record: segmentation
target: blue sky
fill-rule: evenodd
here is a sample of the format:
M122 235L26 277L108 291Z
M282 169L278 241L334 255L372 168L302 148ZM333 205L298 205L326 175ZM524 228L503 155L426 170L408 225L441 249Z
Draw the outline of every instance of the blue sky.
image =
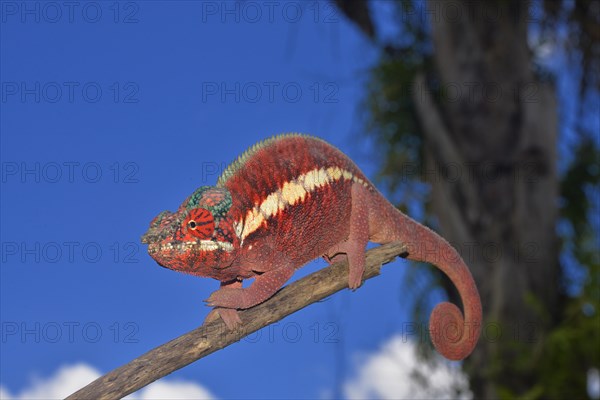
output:
M256 2L82 2L77 4L3 1L1 5L1 140L2 182L1 201L2 237L0 386L9 393L22 393L35 382L56 375L61 368L82 364L102 374L201 324L209 310L201 301L219 286L215 280L195 278L158 267L138 241L153 217L163 209L173 209L198 186L215 184L219 171L247 147L269 135L291 131L310 133L330 141L352 157L372 177L376 163L369 158L369 142L364 138L361 109L367 69L377 61L377 51L328 3L280 2L271 7ZM358 374L361 361L409 328L409 299L401 293L403 271L411 266L399 260L353 294L347 291L299 312L272 327L170 375L167 379L196 383L218 398L296 397L327 397L342 393L342 385ZM320 260L297 272L295 279L326 265Z

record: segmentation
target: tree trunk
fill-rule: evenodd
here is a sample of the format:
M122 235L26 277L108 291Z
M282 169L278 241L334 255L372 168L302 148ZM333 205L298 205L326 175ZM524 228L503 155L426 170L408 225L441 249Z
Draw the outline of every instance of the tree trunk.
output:
M559 315L560 295L557 289L559 277L557 223L558 178L556 169L557 107L554 87L535 78L527 42L528 3L520 0L495 2L466 0L450 2L429 1L427 5L431 22L435 64L439 80L439 90L430 91L422 75L416 79L413 95L425 136L426 176L431 176L433 213L438 217L442 235L458 248L471 268L481 294L485 321L482 337L476 351L465 365L471 377L472 389L477 397L496 398L506 390L517 395L531 390L529 382L536 382L534 374L540 339L553 324L551 316Z
M564 298L560 287L559 242L557 233L559 182L557 171L557 104L554 86L536 77L528 44L529 2L520 0L501 0L491 1L463 0L452 1L428 0L417 22L430 21L435 70L430 78L418 73L411 92L424 139L424 177L432 186L431 212L438 218L440 231L459 251L470 267L479 289L483 306L484 324L479 345L464 365L471 378L471 387L476 397L487 398L524 396L535 397L542 392L539 382L539 361L545 337L562 316ZM377 42L367 6L353 0L334 0L341 10L370 39ZM411 32L415 8L402 8L404 31ZM409 54L400 47L397 57ZM385 45L386 52L395 49ZM457 294L449 289L450 297Z

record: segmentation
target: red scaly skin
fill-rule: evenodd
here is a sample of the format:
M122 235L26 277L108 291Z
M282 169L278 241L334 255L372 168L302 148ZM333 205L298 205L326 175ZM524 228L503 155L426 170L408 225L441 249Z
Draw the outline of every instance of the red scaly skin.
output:
M452 303L440 303L432 312L430 326L432 341L439 352L449 359L460 361L471 353L479 337L482 311L478 292L469 270L454 248L434 232L403 214L384 198L350 159L337 149L320 139L304 135L289 134L270 138L254 146L236 160L221 176L216 186L199 188L173 213L166 211L155 218L141 241L149 244L149 254L162 266L179 271L220 280L222 286L208 298L207 305L215 307L206 320L220 316L230 329L235 329L241 322L236 310L249 308L266 300L284 285L297 268L320 256L331 262L347 258L349 262L349 288L355 289L361 286L364 270L366 244L370 241L381 244L398 241L409 245L408 259L431 263L447 274L459 291L464 309L464 314ZM242 288L242 279L255 278L250 287Z

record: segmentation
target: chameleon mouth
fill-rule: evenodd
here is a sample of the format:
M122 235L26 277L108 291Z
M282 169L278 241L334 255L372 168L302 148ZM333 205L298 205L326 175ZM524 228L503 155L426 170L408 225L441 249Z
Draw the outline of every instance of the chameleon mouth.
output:
M152 254L165 251L176 251L180 252L191 251L209 251L222 250L230 253L234 248L232 243L209 240L198 240L200 241L186 242L156 243L150 243L148 249L149 254Z

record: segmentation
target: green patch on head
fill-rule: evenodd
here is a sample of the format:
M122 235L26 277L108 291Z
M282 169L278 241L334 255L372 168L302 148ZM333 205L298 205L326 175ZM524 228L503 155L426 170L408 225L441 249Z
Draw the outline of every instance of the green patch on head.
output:
M204 193L212 188L211 186L202 186L192 193L189 197L185 206L185 208L189 210L190 209L196 208L200 206L200 202Z
M224 188L209 186L202 186L195 191L188 199L185 204L185 208L188 210L201 207L209 210L212 214L215 220L219 219L225 216L229 210L232 204L232 197L228 190Z

